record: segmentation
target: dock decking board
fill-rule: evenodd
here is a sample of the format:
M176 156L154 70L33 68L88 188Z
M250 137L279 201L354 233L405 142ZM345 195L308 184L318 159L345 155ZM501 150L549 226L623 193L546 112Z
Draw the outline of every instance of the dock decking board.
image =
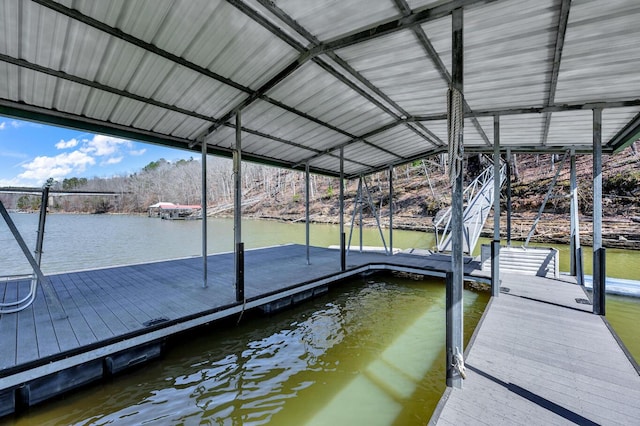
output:
M202 260L198 257L166 261L57 274L48 276L69 317L57 320L55 312L50 312L40 286L37 301L21 313L0 316L0 329L3 346L0 357L0 371L40 360L45 357L91 345L132 332L145 331L144 323L157 318L176 320L235 303L233 253L208 256L209 287L203 290L201 274ZM339 273L339 251L311 247L312 265L307 265L305 247L296 245L246 251L246 298L254 298L334 274ZM349 257L350 267L357 267L372 261L387 262L390 258L381 254L352 252ZM28 287L28 280L17 286L9 283L4 285L5 300L11 300L10 292L15 291L17 296L22 296ZM426 262L416 256L394 258L396 263L410 267L419 267Z
M552 424L636 424L640 415L640 377L618 344L601 317L591 314L591 306L576 303L575 298L587 298L582 288L574 284L542 279L503 274L501 286L510 288L510 292L492 300L466 357L467 375L462 390L452 389L447 391L431 423L446 425L507 424L547 425Z
M591 306L577 303L575 298L586 298L584 291L577 285L553 280L504 274L502 284L510 292L492 300L467 359L469 367L464 392L448 392L442 408L432 420L444 424L554 424L573 420L612 423L624 423L640 416L640 388L638 375L601 319L590 314ZM4 344L0 356L0 377L14 377L11 385L0 386L0 390L73 366L75 362L87 362L124 349L135 347L163 336L163 326L147 329L144 322L167 317L173 330L185 329L241 311L242 306L235 301L233 253L208 256L209 287L202 288L202 259L198 257L51 275L50 279L68 315L68 319L57 319L50 310L40 288L35 304L20 313L0 316L0 338ZM401 270L442 276L451 267L447 257L417 250L414 254L402 253L391 256L375 253L351 251L347 259L347 272L341 273L339 251L311 247L311 265L307 265L305 246L288 245L245 252L245 293L250 306L256 306L297 291L322 285L371 268ZM466 276L488 282L489 274L479 270L479 263L466 259L464 265ZM5 284L2 293L19 291ZM58 358L46 357L57 352Z

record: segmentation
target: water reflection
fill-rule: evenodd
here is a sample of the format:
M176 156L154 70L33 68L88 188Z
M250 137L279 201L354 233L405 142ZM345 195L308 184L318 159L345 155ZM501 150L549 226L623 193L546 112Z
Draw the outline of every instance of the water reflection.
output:
M109 383L86 389L49 404L33 408L17 424L221 424L303 424L318 413L344 388L378 359L403 331L410 328L429 311L429 320L420 322L420 333L426 340L444 329L444 287L440 281L411 281L385 276L370 282L355 281L347 284L312 302L270 317L247 318L238 326L232 323L203 330L199 336L184 338L173 344L165 357L137 371L113 378ZM425 424L444 388L444 341L437 339L428 343L435 353L433 367L417 381L410 397L399 401L401 414L397 420L403 424ZM487 301L473 302L474 296L467 292L467 326L475 325ZM388 409L380 405L377 409L381 419Z

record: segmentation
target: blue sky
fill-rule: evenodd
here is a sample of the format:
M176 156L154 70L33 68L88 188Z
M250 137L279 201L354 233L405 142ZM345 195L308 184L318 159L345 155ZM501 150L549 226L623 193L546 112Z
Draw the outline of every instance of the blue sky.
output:
M191 158L195 154L185 151L162 147L150 144L63 128L49 126L0 116L0 186L22 186L39 187L50 177L61 182L64 178L79 177L109 177L117 175L127 175L138 171L150 162L163 158L169 161Z

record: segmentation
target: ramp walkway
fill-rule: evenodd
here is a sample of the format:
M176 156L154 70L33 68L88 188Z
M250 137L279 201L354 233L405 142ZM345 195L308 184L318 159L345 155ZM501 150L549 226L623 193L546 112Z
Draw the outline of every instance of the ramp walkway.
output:
M587 298L582 288L575 284L545 278L506 274L501 276L503 294L492 299L469 347L466 358L467 378L463 383L463 389L447 389L430 423L440 425L562 425L566 424L595 425L624 425L637 424L640 414L640 378L635 362L629 359L617 341L604 318L591 313L592 307L579 302Z
M489 213L493 205L494 197L494 171L493 164L484 170L476 179L470 183L464 191L463 198L466 202L463 213L463 252L471 256L477 243ZM452 250L451 227L451 208L448 208L445 213L435 224L435 231L437 250L440 252L449 252ZM500 169L500 185L502 185L506 179L506 163Z

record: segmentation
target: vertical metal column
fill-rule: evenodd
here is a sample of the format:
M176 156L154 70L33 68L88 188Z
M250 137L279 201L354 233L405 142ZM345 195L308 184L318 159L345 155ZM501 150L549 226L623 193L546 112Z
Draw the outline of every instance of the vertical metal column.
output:
M500 242L500 167L500 118L497 114L494 118L494 150L493 155L494 169L493 173L494 185L494 235L491 253L492 258L491 269L491 288L493 297L498 297L500 293L500 270L499 266Z
M46 214L48 206L49 193L50 187L48 183L43 186L40 209L38 229L36 245L35 252L35 258L38 266L41 266L43 247L46 219Z
M340 171L339 194L339 213L340 245L341 272L346 270L346 257L345 244L344 221L344 187L343 183L344 179L344 149L342 146L340 149Z
M310 179L309 164L310 163L306 162L305 167L305 217L306 239L306 254L307 264L310 265L310 202Z
M244 249L242 242L241 225L242 214L241 210L242 206L242 195L241 156L242 151L241 138L241 111L236 112L236 120L235 149L233 153L234 189L234 232L235 254L236 288L236 301L240 302L244 300Z
M203 138L202 145L201 186L202 186L201 193L202 232L202 246L203 268L203 280L202 287L207 289L208 283L208 274L207 257L208 253L207 244L207 184L207 143Z
M580 285L584 285L584 278L582 254L582 250L580 241L579 212L577 185L577 175L576 168L575 149L571 149L570 166L570 188L571 194L570 212L571 216L570 249L570 274L577 277L577 283Z
M389 165L389 175L388 179L389 183L389 255L393 255L393 206L394 191L393 190L393 165Z
M364 177L360 176L359 181L358 203L359 211L359 241L360 251L362 254L363 248L363 193L362 189L363 183L363 178Z
M512 212L511 197L512 193L511 182L511 152L509 148L507 148L507 164L506 171L507 195L506 199L507 219L507 231L506 229L507 246L511 248L511 220Z
M605 315L605 253L602 244L602 133L601 129L602 121L602 109L594 109L593 112L593 313L599 315Z
M463 290L463 208L462 167L460 167L452 188L452 251L451 256L452 270L447 280L447 292L446 309L446 341L447 355L446 384L451 387L462 388L462 378L460 366L463 368L462 355L464 351L463 344L463 302L462 298ZM452 90L463 93L463 8L457 8L452 13ZM460 128L458 143L463 147L463 130ZM451 168L456 159L450 158ZM458 113L462 114L465 109L461 108ZM450 114L454 109L450 108Z

